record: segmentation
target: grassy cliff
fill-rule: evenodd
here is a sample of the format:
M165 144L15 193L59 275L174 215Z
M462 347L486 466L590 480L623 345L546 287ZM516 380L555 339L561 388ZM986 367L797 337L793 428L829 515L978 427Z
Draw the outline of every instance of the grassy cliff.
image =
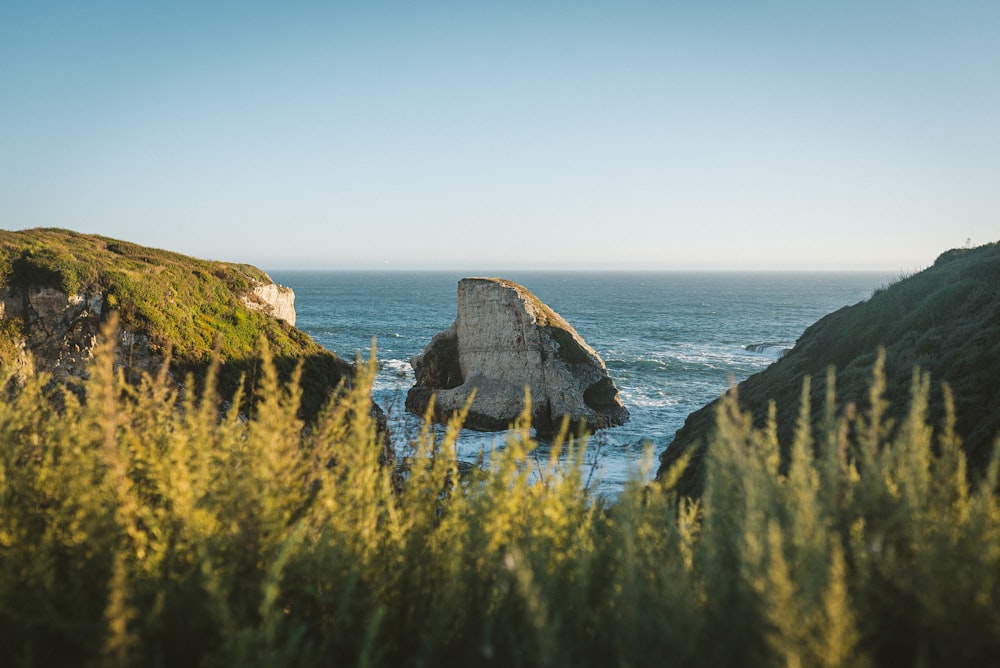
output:
M811 378L812 423L821 423L828 368L836 370L836 391L841 411L852 405L863 407L872 370L880 347L885 349L885 397L889 403L888 417L900 422L908 405L914 368L930 375L929 420L939 426L944 414L944 385L950 387L957 414L956 431L962 436L971 469L979 472L986 466L993 441L1000 431L1000 305L1000 244L994 243L976 248L951 250L941 255L932 267L877 290L868 301L833 312L807 329L790 352L772 366L741 383L737 389L740 405L752 414L757 427L766 423L769 402L774 401L778 408L779 439L786 453L792 438L804 379ZM718 401L691 414L661 458L661 474L687 452L693 460L682 487L696 494L704 482L704 448L715 422Z
M102 301L102 314L117 313L122 328L147 336L153 351L163 356L171 354L173 370L180 376L191 371L200 377L212 359L216 345L224 367L220 379L224 391L233 392L240 375L254 376L261 339L266 340L283 377L287 379L298 360L304 359L304 412L315 413L331 388L350 372L350 366L311 340L305 333L283 322L247 308L243 302L255 286L273 282L264 272L250 265L203 260L110 238L56 229L35 229L15 232L0 230L0 289L51 287L67 294L98 295ZM9 317L3 321L1 349L9 350L24 323Z

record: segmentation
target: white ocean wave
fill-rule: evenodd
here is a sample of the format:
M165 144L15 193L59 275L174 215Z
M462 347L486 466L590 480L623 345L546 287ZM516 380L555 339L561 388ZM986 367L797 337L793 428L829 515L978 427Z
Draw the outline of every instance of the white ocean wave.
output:
M380 361L381 372L390 374L400 378L411 378L415 376L408 360L392 359Z
M742 347L747 351L751 353L764 356L772 360L776 360L781 358L790 350L794 347L794 342L779 341L777 342L767 342L748 344Z
M658 391L648 392L633 390L620 389L621 398L626 407L633 406L647 408L665 408L679 405L681 402L679 398L671 395L664 391Z

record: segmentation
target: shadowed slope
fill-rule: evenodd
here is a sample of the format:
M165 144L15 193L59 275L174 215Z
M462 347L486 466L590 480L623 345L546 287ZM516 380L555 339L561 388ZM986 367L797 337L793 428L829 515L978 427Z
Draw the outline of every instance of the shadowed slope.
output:
M886 348L886 397L890 403L890 416L899 420L905 410L914 366L931 374L930 423L939 424L943 414L942 383L948 383L954 394L958 433L962 436L971 471L980 471L986 465L993 440L1000 429L1000 305L1000 245L995 243L972 249L955 249L942 254L932 267L876 291L868 301L836 311L807 328L791 351L773 365L738 385L740 406L752 412L756 426L763 425L771 399L778 405L779 438L787 456L804 377L812 376L811 404L814 425L821 419L827 369L834 366L837 374L837 395L842 406L848 403L862 404L878 348ZM691 414L661 457L660 475L689 450L692 462L682 481L682 489L688 494L700 494L704 481L704 448L715 423L717 401Z

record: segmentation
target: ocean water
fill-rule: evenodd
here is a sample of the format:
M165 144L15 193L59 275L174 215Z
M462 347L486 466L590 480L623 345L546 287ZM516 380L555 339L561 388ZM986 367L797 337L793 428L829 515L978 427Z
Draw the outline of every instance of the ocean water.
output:
M740 381L770 365L792 346L806 327L830 312L866 299L890 277L883 273L619 273L509 272L501 277L519 282L566 319L602 357L632 417L626 425L598 432L589 442L585 458L594 491L614 497L627 479L636 475L649 445L656 456L666 447L689 414L722 394L732 381ZM294 289L297 326L325 347L347 359L369 358L374 340L380 368L373 396L388 414L395 446L402 450L419 426L419 419L404 412L404 396L415 380L408 359L421 352L433 335L449 327L456 317L456 286L463 274L444 272L347 272L271 271L272 279ZM459 442L459 458L472 462L483 451L503 446L505 435L463 430Z

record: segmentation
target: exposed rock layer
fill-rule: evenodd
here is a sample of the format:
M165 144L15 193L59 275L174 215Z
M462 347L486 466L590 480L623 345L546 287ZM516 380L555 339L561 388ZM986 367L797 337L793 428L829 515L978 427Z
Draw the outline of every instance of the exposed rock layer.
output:
M523 412L526 389L530 392L532 422L539 434L550 434L559 428L565 415L575 424L584 421L590 430L623 424L630 418L600 357L576 332L571 325L519 284L495 278L464 278L457 284L458 314L451 328L434 336L422 354L411 359L417 382L407 395L406 408L422 416L434 397L434 420L444 422L474 395L465 427L491 432L505 429Z
M16 367L21 375L37 371L48 372L56 382L64 383L70 380L84 378L93 354L103 310L103 298L101 293L68 295L57 289L32 285L18 288L9 286L0 291L0 317L6 320L15 319L23 324L21 330L24 337L15 343L18 349Z
M294 326L296 321L296 314L294 308L294 293L291 288L270 283L262 283L254 286L248 295L242 298L244 305L251 310L259 311Z

